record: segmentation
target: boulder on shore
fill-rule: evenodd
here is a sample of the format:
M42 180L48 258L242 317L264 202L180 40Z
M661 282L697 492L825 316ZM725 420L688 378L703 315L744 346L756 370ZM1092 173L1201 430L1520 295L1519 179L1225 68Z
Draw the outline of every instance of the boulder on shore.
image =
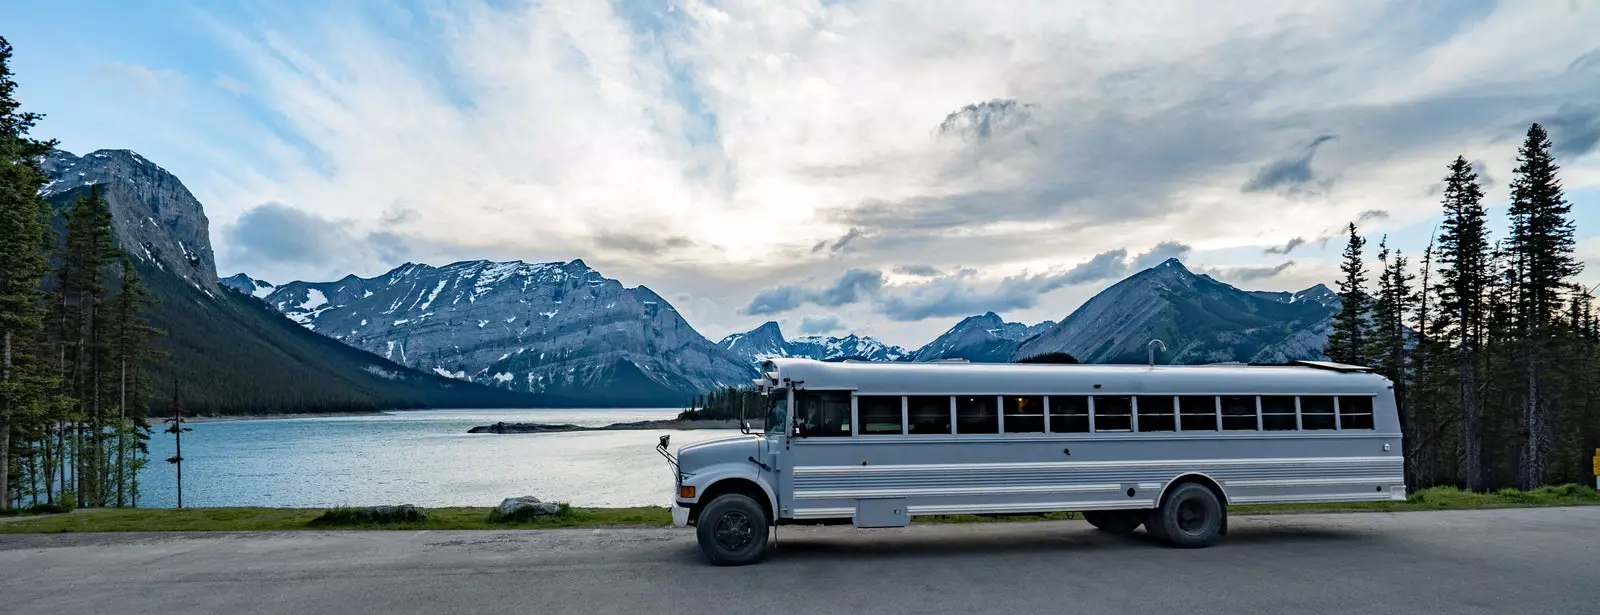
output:
M561 509L559 503L545 502L534 496L521 496L504 499L491 515L491 521L522 521L538 517L558 514Z

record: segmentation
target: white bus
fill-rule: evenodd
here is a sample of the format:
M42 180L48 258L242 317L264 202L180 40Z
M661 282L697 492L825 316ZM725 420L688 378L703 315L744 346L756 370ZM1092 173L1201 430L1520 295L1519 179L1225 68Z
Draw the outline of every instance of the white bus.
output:
M858 527L899 527L919 515L1012 514L1076 511L1101 531L1132 532L1141 525L1153 536L1179 547L1204 547L1227 530L1227 505L1404 500L1403 446L1391 382L1362 368L1320 361L1271 366L1235 364L1188 366L821 362L796 358L766 361L757 384L768 400L763 432L688 445L671 454L665 436L657 447L676 467L674 523L696 526L700 547L714 564L739 565L757 562L768 552L771 525L803 523L852 523Z

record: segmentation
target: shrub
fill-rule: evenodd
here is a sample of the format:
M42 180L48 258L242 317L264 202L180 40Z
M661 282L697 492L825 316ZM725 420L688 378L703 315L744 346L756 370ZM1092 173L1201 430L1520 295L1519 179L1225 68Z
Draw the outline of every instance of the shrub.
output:
M428 516L425 509L408 504L397 506L354 507L343 507L328 509L321 515L307 523L313 526L375 524L417 522L426 520Z

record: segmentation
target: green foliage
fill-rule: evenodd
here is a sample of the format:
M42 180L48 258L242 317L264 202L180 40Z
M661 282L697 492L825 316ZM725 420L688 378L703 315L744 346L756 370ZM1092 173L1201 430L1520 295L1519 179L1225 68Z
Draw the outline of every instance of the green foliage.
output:
M1343 254L1344 260L1340 267L1343 276L1338 282L1338 294L1341 299L1341 310L1335 315L1325 354L1333 361L1354 365L1369 365L1367 335L1371 298L1365 287L1367 280L1365 266L1362 260L1362 253L1366 240L1358 234L1356 225L1352 222L1348 226L1348 242Z
M407 523L414 523L428 520L428 513L426 509L410 505L362 507L342 507L329 509L306 524L310 526L327 526Z

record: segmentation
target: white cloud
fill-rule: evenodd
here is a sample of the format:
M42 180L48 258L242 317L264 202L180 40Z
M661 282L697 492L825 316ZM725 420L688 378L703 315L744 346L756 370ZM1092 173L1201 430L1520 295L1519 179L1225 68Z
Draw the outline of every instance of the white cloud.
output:
M371 275L397 263L371 260L453 256L563 260L578 257L614 277L706 303L685 312L708 337L755 325L764 317L742 313L759 290L837 277L846 270L976 271L949 288L890 279L886 287L904 289L902 315L938 314L923 322L897 322L864 304L839 308L840 321L913 347L950 326L942 306L989 299L966 289L1019 289L1005 300L1025 319L1060 318L1095 289L1059 283L1018 285L1039 272L1061 272L1121 249L1115 266L1167 240L1192 247L1193 267L1217 251L1285 246L1381 208L1389 217L1367 221L1368 232L1407 228L1437 212L1428 190L1457 153L1509 170L1519 130L1562 106L1600 97L1593 75L1569 69L1595 45L1584 33L1600 30L1600 8L1559 3L1503 3L1488 10L1391 2L1088 4L1038 0L998 10L987 3L832 2L627 4L561 0L532 4L460 0L401 21L333 9L211 25L224 49L243 64L212 83L227 94L208 101L210 123L166 122L150 130L185 134L178 144L208 164L206 176L185 176L223 229L260 203L280 202L339 221L350 242L388 241L383 247L332 250L316 265L263 260L260 251L219 241L219 261L277 280L342 270ZM940 139L937 127L954 113L988 100L1028 111L981 138ZM1256 284L1298 284L1325 268L1302 248L1294 266ZM1600 183L1598 156L1567 164L1569 190ZM1317 190L1240 190L1254 179L1316 184ZM158 90L164 77L123 66L122 78ZM1212 263L1242 273L1282 261ZM1324 134L1338 137L1308 155L1307 145ZM395 22L424 24L418 31L395 32Z

